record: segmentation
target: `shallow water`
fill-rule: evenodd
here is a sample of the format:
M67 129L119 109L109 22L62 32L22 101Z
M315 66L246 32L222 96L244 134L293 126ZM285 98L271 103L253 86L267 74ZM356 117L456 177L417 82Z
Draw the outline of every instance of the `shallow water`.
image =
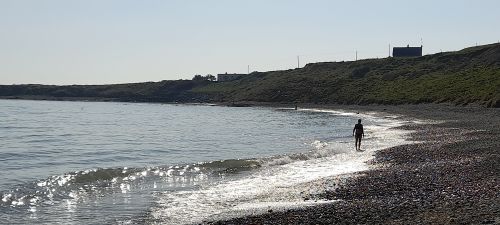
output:
M0 100L0 198L0 221L24 224L121 224L138 223L161 224L186 224L241 215L249 211L258 212L270 208L290 207L318 203L303 201L305 195L322 188L310 183L329 176L350 173L368 168L366 162L375 150L403 143L403 132L390 128L403 123L392 118L380 118L375 115L345 113L336 111L305 109L236 108L214 106L123 103ZM366 131L362 152L355 152L352 140L352 127L358 118L362 118Z

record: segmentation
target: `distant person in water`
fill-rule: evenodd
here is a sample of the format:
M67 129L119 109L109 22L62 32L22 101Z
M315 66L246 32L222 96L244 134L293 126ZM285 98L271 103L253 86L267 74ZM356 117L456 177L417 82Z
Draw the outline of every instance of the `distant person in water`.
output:
M355 146L357 151L360 151L361 140L364 135L363 125L361 123L361 119L358 119L358 123L356 124L355 125L353 131L353 136L355 136Z

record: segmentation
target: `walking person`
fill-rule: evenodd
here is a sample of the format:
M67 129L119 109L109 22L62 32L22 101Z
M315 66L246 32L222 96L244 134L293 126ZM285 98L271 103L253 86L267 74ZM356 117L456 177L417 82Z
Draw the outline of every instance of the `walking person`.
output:
M356 124L355 125L353 131L353 136L355 136L355 145L356 151L361 151L360 147L361 143L361 140L363 136L364 138L364 134L363 125L361 123L361 119L358 119L358 123Z

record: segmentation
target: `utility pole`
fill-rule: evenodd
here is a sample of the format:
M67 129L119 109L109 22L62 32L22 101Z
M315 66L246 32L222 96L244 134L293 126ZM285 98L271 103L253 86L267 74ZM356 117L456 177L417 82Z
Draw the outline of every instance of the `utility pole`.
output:
M249 73L250 69L250 66L248 64L247 69L247 74L250 74L250 71Z
M423 40L421 37L421 49L422 55L424 55L423 48Z
M356 62L358 58L358 54L357 49L355 54L356 56L355 55L355 60Z
M388 54L389 52L388 57L391 57L391 46L389 43L389 46L388 51L389 49Z
M300 57L298 54L297 59L297 68L300 68L300 58L298 57Z

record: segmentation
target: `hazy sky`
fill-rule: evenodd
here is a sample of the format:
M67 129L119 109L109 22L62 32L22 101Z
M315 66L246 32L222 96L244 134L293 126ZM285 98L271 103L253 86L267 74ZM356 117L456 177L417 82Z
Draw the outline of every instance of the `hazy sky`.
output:
M248 64L251 71L263 71L289 69L297 66L297 55L300 55L301 66L308 62L353 60L357 49L359 58L387 57L389 53L389 43L393 46L420 45L423 39L424 54L460 49L478 44L494 43L500 41L500 1L494 0L426 0L362 1L304 0L300 1L284 0L113 0L0 0L0 84L40 83L45 84L97 84L154 81L173 79L191 79L195 74L246 73Z

